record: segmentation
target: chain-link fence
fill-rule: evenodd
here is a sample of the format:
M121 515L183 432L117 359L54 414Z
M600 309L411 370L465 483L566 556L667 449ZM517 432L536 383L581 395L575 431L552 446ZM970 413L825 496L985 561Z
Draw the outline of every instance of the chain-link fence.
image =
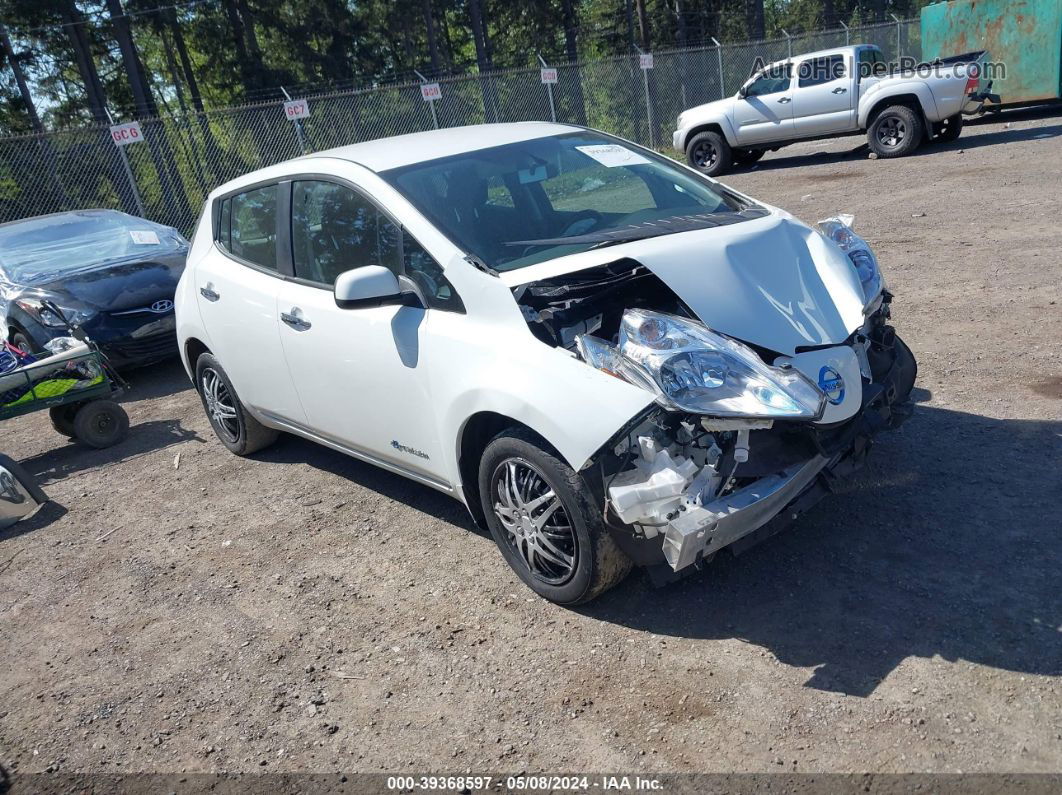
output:
M551 120L589 125L661 150L669 146L675 117L689 107L733 94L750 74L755 64L772 62L791 55L848 44L869 43L879 46L890 61L903 56L921 58L920 28L917 19L879 25L808 33L787 38L653 53L651 69L642 69L638 55L556 66L556 84L544 83L539 69L519 69L439 80L442 96L429 104L417 83L308 97L309 117L290 122L278 102L141 121L142 141L118 148L107 126L0 139L0 222L57 211L94 207L116 208L191 232L208 192L218 184L252 170L309 152L418 130L491 122Z

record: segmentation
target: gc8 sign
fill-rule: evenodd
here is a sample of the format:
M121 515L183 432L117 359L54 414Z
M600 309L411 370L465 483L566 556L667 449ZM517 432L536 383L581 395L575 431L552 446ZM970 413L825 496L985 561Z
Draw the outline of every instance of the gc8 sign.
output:
M137 121L126 123L109 127L114 144L118 146L122 146L143 141L143 134L140 126Z
M557 84L558 80L558 71L554 68L543 68L540 70L541 80L542 84Z
M423 100L429 102L441 99L441 86L437 83L427 83L420 85L421 92Z

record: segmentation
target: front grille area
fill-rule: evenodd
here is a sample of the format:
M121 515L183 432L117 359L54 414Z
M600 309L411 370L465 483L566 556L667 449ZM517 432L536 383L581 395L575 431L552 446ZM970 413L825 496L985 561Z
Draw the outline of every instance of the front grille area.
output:
M136 339L126 338L108 343L105 347L105 351L119 359L140 360L162 358L177 354L178 346L176 334L171 332Z

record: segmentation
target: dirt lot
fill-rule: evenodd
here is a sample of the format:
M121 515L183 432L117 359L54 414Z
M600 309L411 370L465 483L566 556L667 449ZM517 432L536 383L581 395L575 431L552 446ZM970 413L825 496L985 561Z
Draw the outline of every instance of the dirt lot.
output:
M903 429L883 438L851 491L822 502L794 528L738 558L723 557L687 581L658 591L639 573L586 609L563 609L531 596L456 501L293 437L248 461L229 455L216 440L178 364L136 372L126 404L134 424L129 441L109 452L66 444L39 414L3 424L0 449L25 463L58 505L0 535L0 763L10 771L532 771L1062 771L1062 361L1062 115L1027 112L970 126L959 141L898 161L870 161L858 138L793 147L726 181L808 221L846 210L876 247L896 297L895 322L920 359L919 410Z

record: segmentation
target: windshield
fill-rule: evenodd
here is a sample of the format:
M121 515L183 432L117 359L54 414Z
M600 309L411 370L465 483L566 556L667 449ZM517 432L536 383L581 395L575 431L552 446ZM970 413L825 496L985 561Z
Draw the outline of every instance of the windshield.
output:
M82 211L33 218L0 226L0 269L10 282L25 285L45 282L73 272L135 257L154 257L181 250L186 243L174 229L115 211Z
M753 210L756 215L765 212L729 191L679 167L666 158L600 134L581 132L534 139L405 166L381 174L459 246L496 271L512 270L595 247L741 221Z

